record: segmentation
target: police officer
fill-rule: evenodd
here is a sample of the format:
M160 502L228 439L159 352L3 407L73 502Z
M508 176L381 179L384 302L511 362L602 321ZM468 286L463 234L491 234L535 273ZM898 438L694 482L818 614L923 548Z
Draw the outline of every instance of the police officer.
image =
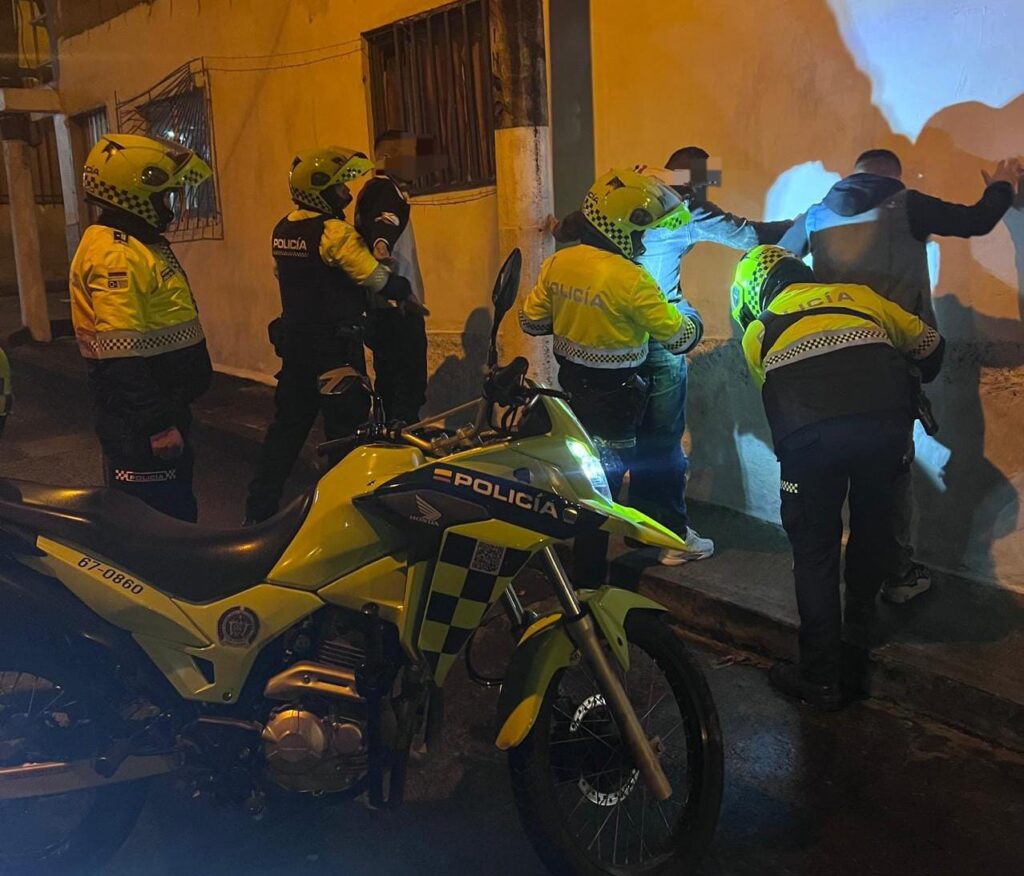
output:
M102 137L89 153L83 176L86 199L103 208L98 220L85 231L70 268L72 317L80 352L86 360L107 485L137 496L163 513L194 522L199 514L193 488L193 453L188 441L191 402L208 389L212 369L196 305L186 274L162 234L172 221L184 186L196 186L211 176L211 169L201 158L181 145L144 136L111 133Z
M950 203L906 187L902 181L902 166L897 154L885 149L871 149L858 156L853 173L836 183L823 200L799 216L779 244L800 256L813 254L815 274L824 282L863 283L932 326L937 326L932 304L926 245L930 235L968 237L988 234L1011 207L1022 171L1016 159L1000 161L992 175L982 172L986 189L974 205ZM914 561L911 534L914 503L910 468L898 482L893 516L900 548L896 564L881 591L884 600L902 604L929 590L931 582L929 569ZM913 434L907 436L908 445L913 451Z
M347 183L371 171L373 165L364 153L339 146L300 152L292 163L289 179L294 208L276 225L271 239L282 303L282 316L269 325L270 338L283 361L275 394L275 417L266 434L254 480L250 483L246 507L246 523L260 522L276 513L285 482L319 412L328 440L351 434L368 416L368 398L358 385L340 393L320 394L318 377L326 372L346 366L365 374L365 360L362 335L368 294L377 294L401 302L410 294L409 282L377 262L354 227L344 219L344 210L353 199Z
M907 466L906 435L914 414L915 391L908 362L913 362L927 381L936 377L945 344L935 329L863 285L818 283L808 266L780 246L760 245L745 254L738 265L732 290L732 316L744 330L742 346L750 370L760 388L781 472L781 517L793 550L795 586L800 617L800 664L777 664L770 676L778 690L826 710L841 708L840 670L842 614L839 593L839 566L843 529L842 508L849 495L850 527L845 566L847 623L861 624L870 618L876 595L898 548L890 517L894 483Z
M365 184L356 199L354 223L375 257L396 273L409 280L414 292L399 305L377 296L371 296L366 341L373 354L375 388L388 418L409 424L417 422L426 399L427 379L427 343L423 286L411 221L411 208L407 192L409 184L420 175L425 164L419 156L433 151L431 139L389 130L379 137L375 145L376 173Z
M646 357L649 337L660 341L671 354L681 355L694 347L702 335L702 325L695 313L683 313L670 304L651 276L634 261L644 252L643 234L650 229L681 226L690 220L688 210L679 195L665 184L632 170L613 170L598 179L587 194L577 224L580 244L559 251L543 263L536 285L525 300L520 315L521 328L530 335L554 334L553 350L559 365L559 382L572 396L571 406L600 449L613 496L618 492L636 446L638 425L646 402L646 384L637 374ZM600 585L607 573L607 534L600 533L575 539L574 572L579 580Z

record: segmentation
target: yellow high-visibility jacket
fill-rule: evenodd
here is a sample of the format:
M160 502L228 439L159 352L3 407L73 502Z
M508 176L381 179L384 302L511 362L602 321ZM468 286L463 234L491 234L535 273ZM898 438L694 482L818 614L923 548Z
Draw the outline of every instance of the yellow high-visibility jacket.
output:
M912 416L916 393L908 365L916 362L925 381L932 380L940 367L944 343L937 331L864 285L807 283L789 285L771 300L765 312L745 329L742 344L747 364L757 384L761 387L766 411L776 444L797 429L821 420L852 414L900 411Z
M188 421L188 405L209 387L212 369L196 306L187 277L167 241L148 228L129 233L136 221L123 220L124 228L100 223L122 223L122 218L112 217L86 228L70 269L72 317L79 348L89 367L89 384L98 413L97 430L107 455L123 453L131 435L145 439L173 425L184 428Z
M204 339L195 302L187 277L168 244L164 241L147 244L121 230L97 224L86 229L71 265L70 278L72 318L80 351L87 359L107 359L139 356L148 357L197 344Z
M543 263L535 286L524 302L518 318L523 331L532 335L554 334L553 351L562 359L584 366L601 369L636 368L646 360L649 337L658 340L672 353L682 354L693 348L700 338L703 326L692 316L683 314L667 301L665 294L643 268L620 255L580 243L556 253Z

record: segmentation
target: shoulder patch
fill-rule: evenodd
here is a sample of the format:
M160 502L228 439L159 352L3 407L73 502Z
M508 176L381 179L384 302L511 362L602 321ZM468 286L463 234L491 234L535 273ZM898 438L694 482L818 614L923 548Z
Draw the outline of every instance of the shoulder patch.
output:
M125 244L129 244L129 237L127 233L123 231L117 229L113 229L113 238L114 242Z

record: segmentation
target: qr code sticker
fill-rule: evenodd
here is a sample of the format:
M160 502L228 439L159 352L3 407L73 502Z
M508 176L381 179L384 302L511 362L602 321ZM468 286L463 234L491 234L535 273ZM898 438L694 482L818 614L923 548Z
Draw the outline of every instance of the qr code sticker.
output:
M499 574L506 550L504 547L478 542L475 549L470 565L470 569L487 574Z

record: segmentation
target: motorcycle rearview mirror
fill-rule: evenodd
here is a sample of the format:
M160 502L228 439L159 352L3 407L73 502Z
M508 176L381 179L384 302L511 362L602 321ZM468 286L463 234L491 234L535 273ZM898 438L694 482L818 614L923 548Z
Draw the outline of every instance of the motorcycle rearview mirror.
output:
M494 311L488 359L488 366L493 367L497 361L497 336L501 322L514 305L518 293L522 264L522 254L519 248L515 248L509 254L497 275L491 297Z

